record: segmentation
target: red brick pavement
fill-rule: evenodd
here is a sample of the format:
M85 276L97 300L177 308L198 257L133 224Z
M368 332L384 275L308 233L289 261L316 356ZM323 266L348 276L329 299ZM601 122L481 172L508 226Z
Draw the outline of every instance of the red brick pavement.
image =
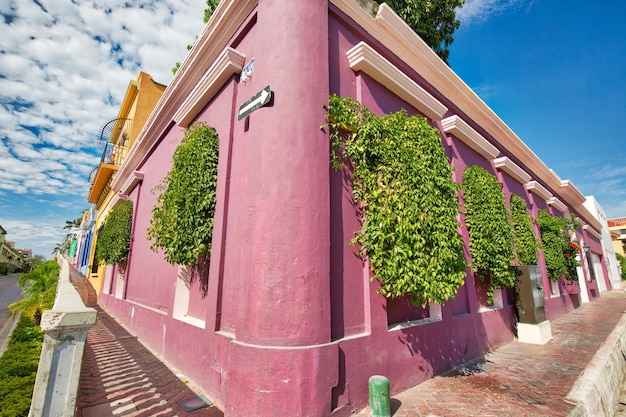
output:
M455 416L509 417L567 416L575 405L566 400L567 395L594 355L618 323L626 309L626 293L617 290L606 293L600 298L556 320L551 323L553 338L544 345L523 344L516 340L488 354L483 358L444 375L437 377L392 397L393 417ZM358 417L367 416L366 409Z
M78 290L85 303L98 311L97 323L89 331L84 354L77 403L76 417L107 417L111 416L154 417L223 417L223 412L213 406L186 413L176 402L198 395L132 335L96 304L95 292L88 281L75 268L70 268L70 279Z
M594 301L556 320L551 323L553 338L544 345L525 344L514 341L477 360L445 375L437 377L392 397L393 417L469 416L494 417L567 416L574 406L565 398L596 352L618 323L626 309L626 294L621 291L611 291ZM85 350L78 400L78 417L131 416L182 416L222 417L223 413L213 406L187 413L178 406L177 401L196 394L137 340L96 304L93 290L83 276L72 268L70 275L87 302L98 310L98 322L89 332ZM357 417L366 417L369 410L363 410Z

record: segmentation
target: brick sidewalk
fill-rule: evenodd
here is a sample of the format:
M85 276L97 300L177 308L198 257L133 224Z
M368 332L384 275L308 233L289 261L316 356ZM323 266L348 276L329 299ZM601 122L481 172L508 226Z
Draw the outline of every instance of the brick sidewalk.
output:
M565 398L597 351L617 325L626 310L626 293L616 290L605 293L598 299L556 320L551 323L553 338L544 345L523 344L515 340L480 359L444 375L436 377L392 397L392 413L394 417L429 417L433 416L528 417L546 416L553 417L567 416L574 406ZM188 386L137 340L96 304L95 293L85 278L71 267L70 276L87 303L98 310L98 323L90 330L86 345L79 391L77 417L142 416L175 416L222 417L223 413L213 406L187 413L180 408L176 401L197 395ZM369 416L367 408L354 417Z
M626 293L616 290L605 293L598 299L556 320L551 323L553 338L544 345L523 344L516 340L488 354L482 359L468 364L445 375L439 376L392 397L392 412L394 417L467 416L493 417L534 417L543 416L552 417L567 416L574 406L565 398L596 352L616 326L626 310ZM357 416L362 417L369 415L365 410Z
M70 278L86 304L98 310L97 324L89 330L84 354L77 403L76 417L110 417L115 416L152 417L156 416L167 417L223 417L223 413L213 406L186 413L176 402L196 396L196 393L146 348L132 335L96 304L95 292L88 281L75 268L70 268Z

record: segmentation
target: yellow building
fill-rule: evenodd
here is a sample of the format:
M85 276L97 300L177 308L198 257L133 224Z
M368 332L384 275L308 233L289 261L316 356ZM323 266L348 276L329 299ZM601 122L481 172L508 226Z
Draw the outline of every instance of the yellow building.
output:
M609 226L609 230L611 234L614 250L616 254L618 253L625 256L626 234L626 216L621 218L616 218L607 220Z
M8 242L5 240L6 236L6 230L0 226L0 274L12 273L21 270L23 262L22 254L17 251L14 247L14 242Z
M92 184L88 196L88 202L94 204L98 212L95 227L96 233L90 256L90 272L88 277L99 295L100 294L103 277L104 265L96 265L94 259L97 236L97 232L103 225L110 209L118 199L111 189L111 182L157 103L166 87L165 85L155 82L149 74L141 71L136 80L130 81L119 111L117 117L107 122L102 128L101 141L107 141L99 165L93 172L90 179Z

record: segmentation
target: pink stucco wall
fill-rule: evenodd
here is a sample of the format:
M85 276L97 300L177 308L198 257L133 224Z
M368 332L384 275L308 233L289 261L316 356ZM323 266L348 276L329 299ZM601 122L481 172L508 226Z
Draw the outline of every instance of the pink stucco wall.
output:
M127 195L136 205L129 265L122 281L113 276L111 291L104 291L101 303L144 342L201 386L229 416L344 416L367 405L368 377L378 373L390 377L392 393L410 387L512 340L515 336L515 310L512 290L503 291L502 308L483 308L485 285L477 284L470 271L456 298L441 307L441 321L393 329L395 323L429 317L429 310L411 307L405 300L386 300L376 292L378 285L350 242L360 223L352 199L349 170L335 171L329 166L329 133L320 129L329 92L357 98L377 114L405 108L410 115L417 112L379 83L349 67L345 53L362 39L378 47L378 42L327 1L280 2L260 0L252 15L248 16L228 44L256 62L252 76L243 83L234 74L195 118L216 128L220 141L217 204L209 272L205 277L207 296L199 294L199 281L192 283L186 315L194 320L174 316L178 268L164 261L162 253L151 251L146 232L157 196L153 191L171 168L171 158L184 133L173 121L159 136L158 145L136 169L144 173L144 179ZM457 182L468 165L479 165L498 176L508 199L513 192L525 198L532 215L549 206L458 139L442 133L442 145L456 169ZM417 69L408 68L401 60L381 47L379 51L450 109L448 115L457 114L455 103L424 82ZM239 122L236 112L240 105L269 84L273 92L272 102ZM572 295L545 296L548 318L556 318L578 306ZM498 143L478 126L472 126L494 144ZM601 253L596 241L591 243L593 252ZM430 120L433 126L441 129L440 121ZM468 240L466 228L460 228L464 239Z

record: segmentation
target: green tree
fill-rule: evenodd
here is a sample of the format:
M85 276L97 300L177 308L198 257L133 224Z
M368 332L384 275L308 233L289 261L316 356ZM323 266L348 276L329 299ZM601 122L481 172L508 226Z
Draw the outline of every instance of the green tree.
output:
M31 269L35 269L36 268L43 263L46 262L46 257L42 255L38 254L35 254L31 259Z
M207 6L205 10L204 11L204 18L203 20L205 24L209 21L215 10L220 2L220 0L206 0L206 4Z
M334 167L340 169L346 168L352 171L352 194L362 214L361 227L351 243L359 244L361 257L369 259L374 277L382 283L379 292L387 298L395 298L410 294L414 305L424 305L431 300L441 304L455 296L465 277L466 260L464 255L462 238L458 232L459 224L456 217L459 213L458 186L452 179L452 169L441 142L441 134L422 117L406 115L404 111L378 116L357 101L333 95L329 99L328 118L332 143L331 158Z
M148 231L148 238L153 241L152 250L163 249L166 260L170 263L198 267L198 262L209 261L216 203L219 139L216 130L203 123L197 123L186 130L185 137L175 151L172 160L173 164L172 168L163 181L154 191L164 191L159 195L157 205L153 207L151 225Z
M121 200L112 208L107 218L103 229L99 232L96 244L96 251L95 255L97 262L104 262L108 264L118 264L123 267L128 257L129 250L132 237L131 232L133 208L133 204L131 200Z
M513 238L515 252L519 265L532 265L537 264L538 260L539 241L535 235L532 218L528 212L526 202L520 196L513 194L510 199L510 210L513 229Z
M203 20L205 24L209 21L220 1L221 0L206 0L206 4L207 6L204 11L204 15ZM181 63L179 60L171 70L173 74L177 74L176 73L180 67ZM187 44L187 50L192 50L193 44Z
M55 261L46 261L30 272L20 276L17 283L22 289L22 300L13 303L8 306L9 310L14 314L18 312L22 312L33 315L36 325L40 325L41 315L44 310L52 308L55 299L60 267Z
M616 257L618 262L619 262L621 269L621 278L622 280L626 280L626 257L618 253L616 253Z
M542 246L546 267L548 277L553 281L557 281L563 277L573 280L577 280L577 276L576 267L580 265L576 258L579 248L577 243L572 241L572 234L580 225L573 220L562 217L554 216L544 209L539 211L537 221L540 230Z
M481 281L490 276L491 280L488 294L490 300L493 295L494 288L514 287L515 281L515 274L511 264L514 258L513 245L514 234L501 185L495 176L479 166L468 166L463 173L463 195L465 202L465 219L470 239L470 252L472 259L472 267Z
M387 0L386 3L420 36L437 54L444 62L448 63L449 51L449 46L454 42L453 35L454 31L459 28L460 23L456 18L455 8L463 6L466 0Z

